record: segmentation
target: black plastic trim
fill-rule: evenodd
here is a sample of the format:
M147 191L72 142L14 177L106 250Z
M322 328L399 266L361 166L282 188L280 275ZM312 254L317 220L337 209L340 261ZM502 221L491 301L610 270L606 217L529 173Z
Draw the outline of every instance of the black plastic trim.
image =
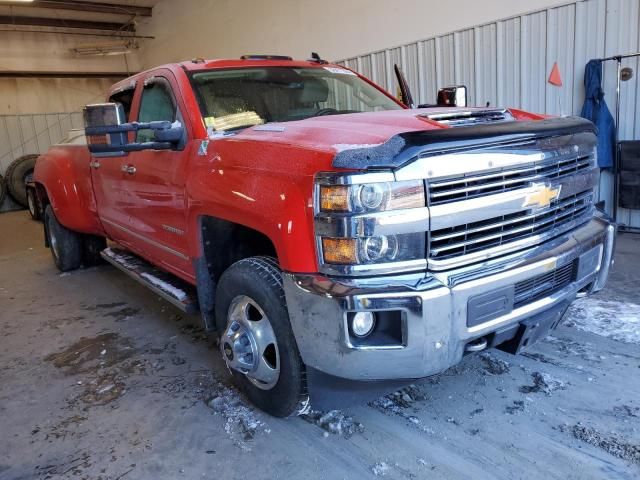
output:
M560 136L585 132L596 133L595 125L588 120L578 117L566 117L531 121L504 122L456 128L446 128L402 133L392 137L384 143L376 147L347 150L337 153L332 166L336 168L360 169L400 168L418 157L430 156L458 150L467 150L482 146L497 145L533 140L538 138Z

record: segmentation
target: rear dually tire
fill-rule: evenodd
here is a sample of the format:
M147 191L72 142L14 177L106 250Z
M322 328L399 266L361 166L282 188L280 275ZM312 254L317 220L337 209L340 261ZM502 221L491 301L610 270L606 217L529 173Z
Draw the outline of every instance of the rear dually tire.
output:
M83 252L83 248L82 235L67 228L60 223L55 216L52 206L48 205L45 211L45 231L55 264L60 271L65 272L79 268L82 262Z

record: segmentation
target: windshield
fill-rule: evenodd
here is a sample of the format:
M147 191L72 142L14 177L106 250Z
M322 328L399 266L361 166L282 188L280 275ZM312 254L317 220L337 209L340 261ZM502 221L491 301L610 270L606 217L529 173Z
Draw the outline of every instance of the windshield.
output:
M402 109L397 103L377 89L347 69L326 66L319 68L303 68L275 67L211 70L193 74L193 84L200 106L204 121L210 133L217 131L227 131L272 122L284 122L304 119L317 116Z

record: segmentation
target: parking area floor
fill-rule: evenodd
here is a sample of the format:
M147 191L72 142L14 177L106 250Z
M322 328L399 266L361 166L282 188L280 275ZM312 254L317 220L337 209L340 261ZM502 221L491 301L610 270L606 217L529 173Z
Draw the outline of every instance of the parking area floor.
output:
M640 479L640 236L620 235L616 263L606 291L575 303L564 324L524 355L515 357L496 350L466 357L461 364L440 375L410 383L353 384L312 373L311 382L315 410L305 418L275 419L256 410L234 390L212 339L203 333L197 317L187 317L109 265L60 275L42 241L41 225L30 220L24 211L0 214L0 479L299 479L422 478L575 479Z

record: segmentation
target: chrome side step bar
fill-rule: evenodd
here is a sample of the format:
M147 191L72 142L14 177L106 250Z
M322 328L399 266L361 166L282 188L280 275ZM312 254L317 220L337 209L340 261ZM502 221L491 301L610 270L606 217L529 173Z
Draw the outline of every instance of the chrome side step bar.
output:
M101 252L102 258L120 270L184 312L190 314L199 312L196 288L171 274L160 270L141 258L123 249L113 247L109 247Z

